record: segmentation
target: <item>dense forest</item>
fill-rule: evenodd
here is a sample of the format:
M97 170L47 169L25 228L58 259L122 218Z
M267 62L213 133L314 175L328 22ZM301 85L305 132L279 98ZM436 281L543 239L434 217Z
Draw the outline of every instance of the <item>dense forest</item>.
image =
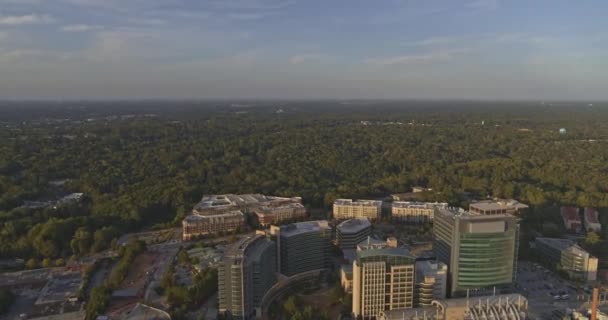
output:
M19 257L27 259L64 258L100 251L110 246L112 240L127 232L150 228L177 225L204 193L261 193L288 196L302 196L306 206L326 209L336 197L381 197L419 185L433 188L436 199L459 205L469 197L513 197L537 207L561 204L608 207L608 105L519 103L382 101L336 102L277 102L246 103L207 102L35 103L0 103L0 258ZM81 201L38 207L24 206L25 201L54 201L72 192L85 193Z

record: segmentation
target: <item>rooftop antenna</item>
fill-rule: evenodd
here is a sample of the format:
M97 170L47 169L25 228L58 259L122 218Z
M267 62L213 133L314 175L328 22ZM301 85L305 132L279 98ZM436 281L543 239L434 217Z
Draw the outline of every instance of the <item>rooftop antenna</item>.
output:
M469 289L467 289L466 294L466 306L467 310L470 308L469 303Z
M494 285L493 290L493 296L496 296L496 288Z

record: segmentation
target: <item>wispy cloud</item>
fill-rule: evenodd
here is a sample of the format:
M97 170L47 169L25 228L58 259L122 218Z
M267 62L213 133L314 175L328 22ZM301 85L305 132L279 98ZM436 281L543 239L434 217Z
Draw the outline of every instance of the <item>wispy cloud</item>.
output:
M51 23L55 21L55 19L49 15L43 14L37 14L31 13L33 14L22 15L16 16L18 15L12 16L0 16L0 25L10 26L29 25L42 24L46 24Z
M499 8L500 4L499 0L474 0L465 5L469 8L479 10L495 10Z
M375 58L367 59L366 62L370 64L385 66L396 65L409 65L424 64L436 62L447 61L452 60L456 55L467 53L471 51L470 49L466 48L462 48L458 49L453 49L442 51L438 51L421 54L404 55L398 56L379 58Z
M76 25L68 25L61 28L62 31L67 32L86 32L99 30L103 29L103 26L95 25L78 24Z
M320 60L326 57L325 55L317 54L296 54L298 55L294 55L289 58L289 63L293 65L303 64L303 63Z

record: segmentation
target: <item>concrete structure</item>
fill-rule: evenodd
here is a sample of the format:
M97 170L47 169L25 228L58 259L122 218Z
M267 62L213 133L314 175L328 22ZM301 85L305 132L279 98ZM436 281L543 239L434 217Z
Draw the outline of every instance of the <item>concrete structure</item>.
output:
M597 277L598 259L592 256L573 241L568 239L546 238L539 237L535 239L536 248L542 262L549 267L555 270L561 270L567 273L570 278L578 280L595 281Z
M438 209L435 214L433 250L438 260L448 265L449 273L449 292L452 297L463 296L468 290L474 295L481 295L496 288L510 287L516 275L519 225L516 217L508 214L479 215L462 210L448 209Z
M406 249L389 247L385 242L383 246L378 243L371 245L369 239L366 244L360 245L353 266L353 313L355 317L360 316L364 319L375 319L382 311L407 308L412 308L414 304L414 277L415 260Z
M218 286L219 312L231 317L232 319L245 320L253 319L261 313L260 307L265 293L277 282L276 267L276 248L274 243L262 235L257 234L242 239L227 251L218 269Z
M579 213L579 207L572 207L564 206L560 208L560 213L564 222L564 225L567 230L574 232L581 232L582 228L582 225Z
M448 203L440 203L399 201L392 202L391 211L391 215L392 221L396 221L410 223L425 223L434 221L433 220L435 208L448 208Z
M417 261L415 265L416 278L415 279L415 306L420 307L425 307L430 306L433 300L445 299L447 291L447 282L448 270L447 265L441 262L426 260L428 261Z
M221 212L211 215L191 215L186 217L182 222L182 238L186 241L191 240L197 237L212 234L216 234L222 232L231 232L244 229L246 225L245 222L245 217L243 213L237 210L238 211L231 211Z
M327 268L330 262L331 234L331 228L326 220L321 220L296 223L282 226L271 226L271 234L276 236L278 256L278 269L283 275L290 276L304 272Z
M431 307L411 309L401 309L381 312L377 319L380 320L453 320L459 319L466 320L485 320L489 319L500 320L523 320L528 319L528 301L524 296L517 294L504 294L506 295L486 296L469 298L434 300Z
M340 220L358 218L365 218L374 221L381 217L381 211L382 201L368 200L339 199L334 201L333 208L333 219Z
M268 220L275 219L275 216L286 214L298 215L301 211L301 198L297 197L291 198L286 198L253 194L236 195L234 194L226 194L224 195L212 195L204 196L198 204L194 206L191 215L185 218L182 222L182 238L187 241L201 235L216 234L222 232L231 232L245 227L245 216L249 214L254 214L255 209L264 212L269 212ZM273 214L272 208L278 208L285 207L284 210L280 210ZM290 204L299 204L289 209Z
M291 221L306 218L306 208L301 203L292 201L291 198L287 200L278 200L272 201L258 208L254 209L254 212L258 219L260 225L264 226L268 226L272 224L280 224L287 221Z
M342 249L355 249L358 243L368 238L371 234L372 228L371 224L367 218L360 218L358 219L351 219L341 222L336 228L336 245Z
M599 221L598 216L598 211L594 208L586 207L584 210L584 216L583 214L585 228L587 232L592 231L597 232L601 232L602 227Z
M495 199L493 200L486 200L476 201L472 202L469 206L469 211L473 213L481 214L485 215L500 214L509 214L516 215L520 214L525 210L529 208L528 205L521 203L516 200L510 199Z

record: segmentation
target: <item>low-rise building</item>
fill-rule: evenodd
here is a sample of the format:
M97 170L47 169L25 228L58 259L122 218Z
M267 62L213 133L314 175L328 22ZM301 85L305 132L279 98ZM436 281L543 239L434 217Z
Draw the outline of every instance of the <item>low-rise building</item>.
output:
M194 206L192 214L186 217L182 222L183 229L181 237L185 240L190 240L198 236L223 232L231 232L245 227L246 215L254 214L256 210L268 213L268 220L281 220L283 219L274 217L286 214L300 215L302 207L300 197L286 198L270 196L266 196L261 194L245 194L241 195L231 194L223 195L208 195L204 196L199 203ZM275 213L272 208L282 208ZM295 204L290 208L290 203Z
M336 228L336 245L343 250L348 249L355 249L358 243L368 238L371 234L372 228L371 224L367 218L361 218L357 219L351 219L341 222Z
M351 264L346 264L341 266L341 285L344 291L348 293L352 293L353 277L353 269Z
M598 216L598 211L594 208L586 207L584 210L584 222L586 231L601 232L602 227L599 221Z
M416 202L404 201L396 201L392 203L391 210L391 216L393 221L396 221L417 224L422 223L433 222L435 208L447 208L449 204L445 203Z
M537 252L541 258L540 260L549 267L555 270L560 270L566 272L570 278L585 281L595 281L597 278L598 258L592 256L573 241L568 239L547 238L537 237L535 243Z
M334 201L333 208L333 218L337 220L364 218L374 221L381 217L381 213L382 201L370 200L338 199Z
M216 234L224 232L231 232L241 230L246 227L245 220L245 215L240 211L237 210L233 211L228 211L222 212L212 215L191 215L186 217L182 222L182 238L186 241L191 240L199 236L211 234Z
M473 213L485 215L502 214L507 214L516 215L520 214L525 210L529 208L528 205L521 203L516 200L512 199L495 199L491 200L486 200L476 201L472 202L469 206L469 211Z
M260 225L264 226L268 226L272 224L280 224L287 221L291 221L306 218L306 208L301 203L289 201L272 201L253 210L258 219Z
M560 213L562 217L564 224L565 228L570 231L576 232L580 232L582 229L582 225L579 213L579 207L574 207L564 206L560 208Z
M447 265L441 262L425 260L423 261L417 261L415 267L416 276L415 299L415 305L418 307L423 307L430 306L433 300L445 299L447 291L447 276L448 272Z

